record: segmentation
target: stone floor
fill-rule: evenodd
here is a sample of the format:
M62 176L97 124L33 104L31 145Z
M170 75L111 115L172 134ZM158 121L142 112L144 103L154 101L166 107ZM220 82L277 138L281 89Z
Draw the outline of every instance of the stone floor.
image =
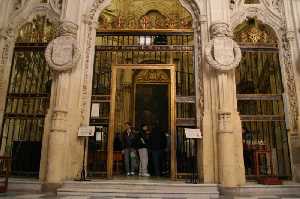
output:
M106 197L88 196L65 196L59 197L55 195L47 194L41 194L23 193L10 192L5 194L0 194L0 199L139 199L139 197ZM300 194L298 195L293 195L287 196L289 195L281 196L271 196L253 197L234 197L234 199L300 199ZM164 198L148 198L149 199L172 199L170 198L162 197ZM179 197L177 198L171 198L174 199L187 199L185 198ZM226 197L222 197L219 199L227 199ZM143 199L147 199L147 198L143 198ZM196 199L200 199L202 198L198 198Z

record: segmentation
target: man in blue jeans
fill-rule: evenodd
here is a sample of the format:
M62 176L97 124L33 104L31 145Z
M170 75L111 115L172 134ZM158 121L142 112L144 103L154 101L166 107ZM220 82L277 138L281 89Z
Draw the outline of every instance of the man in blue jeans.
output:
M127 176L134 175L135 175L136 163L136 152L133 145L134 145L135 137L134 131L132 127L130 122L126 122L128 123L125 123L126 128L121 137L122 144L123 148L122 153L124 154L125 170Z

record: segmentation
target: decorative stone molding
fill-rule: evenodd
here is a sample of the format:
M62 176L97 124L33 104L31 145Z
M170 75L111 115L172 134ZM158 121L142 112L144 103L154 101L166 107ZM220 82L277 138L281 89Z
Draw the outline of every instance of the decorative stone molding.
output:
M289 108L290 128L292 128L291 130L297 129L297 122L299 113L298 108L298 101L295 76L293 68L292 55L292 53L290 44L290 40L289 33L288 35L287 33L283 35L282 40L282 50L283 62L285 70L285 74L287 81L286 80L287 95L288 93Z
M169 76L164 71L160 70L143 70L139 72L135 78L136 83L149 82L169 82Z
M61 14L62 8L62 0L50 0L49 3L52 8L56 13Z
M232 125L232 113L228 111L220 111L218 115L218 124L219 122L218 126L219 130L218 132L223 133L229 133L233 132Z
M208 22L208 18L207 15L201 15L200 18L200 23L203 24Z
M68 112L64 110L53 110L52 121L51 131L54 132L66 132L67 130L67 129L64 122L66 119L66 117Z
M263 5L264 5L264 7L274 14L280 16L282 15L283 11L283 1L281 0L261 0Z
M71 70L78 62L80 58L80 50L77 44L76 35L78 29L77 25L70 22L63 22L60 27L59 30L61 36L58 37L49 43L45 52L45 56L47 62L51 68L53 70L57 72L63 72Z
M13 29L11 27L4 29L0 29L0 39L3 38L5 40L11 41L12 40L16 37L15 36Z
M205 52L206 58L209 64L215 69L219 71L224 72L231 70L238 66L239 63L241 59L241 51L237 43L230 38L232 35L231 31L229 29L229 25L225 23L216 23L211 26L211 34L213 38L208 44L208 45L205 50Z

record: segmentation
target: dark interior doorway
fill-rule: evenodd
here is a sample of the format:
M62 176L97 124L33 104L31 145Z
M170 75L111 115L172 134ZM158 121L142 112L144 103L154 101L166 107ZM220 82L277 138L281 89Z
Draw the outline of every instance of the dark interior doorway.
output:
M152 127L156 126L155 125L158 121L159 126L162 131L169 132L169 119L168 86L167 84L136 84L135 101L135 126L139 128L142 124L146 124Z

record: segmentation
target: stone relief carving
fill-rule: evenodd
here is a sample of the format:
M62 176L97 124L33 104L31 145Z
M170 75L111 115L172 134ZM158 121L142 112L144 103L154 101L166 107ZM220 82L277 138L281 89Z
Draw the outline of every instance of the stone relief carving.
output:
M232 132L232 127L231 116L231 112L224 112L220 111L218 115L218 119L219 125L218 124L219 132L228 133Z
M262 4L263 3L265 7L270 9L274 12L276 13L274 14L281 14L282 12L282 0L262 0Z
M9 28L5 29L0 29L0 40L2 39L4 40L4 44L2 48L0 48L0 73L2 77L0 77L0 92L3 88L4 90L4 86L5 82L4 79L2 75L4 75L5 71L5 65L6 65L9 58L9 50L14 41L15 35L13 31L13 29Z
M286 86L288 95L289 105L289 114L291 126L292 130L297 128L297 121L299 113L298 110L298 103L295 79L294 70L293 71L292 53L290 43L289 33L285 33L282 37L282 50L283 60L285 68L286 78L287 79Z
M80 56L80 52L79 48L77 44L76 35L78 27L74 24L73 23L64 21L61 26L59 30L60 34L61 35L49 43L46 50L45 55L47 61L52 70L59 72L62 72L70 70L76 65L79 60Z
M205 52L206 58L209 64L214 68L219 71L226 71L231 70L238 66L239 63L241 59L241 51L237 43L230 38L232 34L230 30L229 29L229 25L225 23L216 23L211 26L211 33L213 38L209 43L205 50Z
M136 82L169 82L169 78L167 74L164 71L160 70L142 70L141 73L140 71L136 77Z
M282 17L283 11L283 5L281 0L261 0L256 2L256 1L251 0L248 2L247 2L244 0L230 0L230 7L232 12L238 12L242 10L244 10L244 12L248 12L246 10L248 9L253 11L253 9L259 9L257 10L259 13L259 10L264 12L265 15L265 11L269 11L269 14L276 16L280 18Z
M54 11L60 14L62 10L62 8L63 0L51 0L49 1L50 5Z
M25 0L15 0L14 3L14 9L15 11L20 9L24 6L25 2Z

